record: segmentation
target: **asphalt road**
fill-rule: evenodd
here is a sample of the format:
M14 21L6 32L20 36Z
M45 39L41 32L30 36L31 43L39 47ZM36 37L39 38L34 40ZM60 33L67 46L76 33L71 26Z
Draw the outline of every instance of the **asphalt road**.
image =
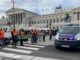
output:
M80 49L66 49L64 48L60 49L56 49L54 46L54 41L55 40L51 41L51 45L49 42L50 45L46 46L46 47L41 49L36 52L32 53L31 55L42 57L50 58L54 58L64 60L80 60ZM53 41L53 45L52 43Z
M41 42L35 45L44 45L45 47L44 48L40 48L39 50L32 51L32 53L31 54L27 54L19 53L20 52L17 53L17 50L16 52L14 51L13 53L16 54L19 54L20 56L20 54L25 55L39 57L55 59L68 60L80 60L80 50L78 49L56 49L54 46L54 39L51 40L53 41L49 41L47 38L46 41L47 42ZM7 51L3 49L1 50L0 49L0 53L2 51L3 52L5 52L12 53L12 52L13 51ZM26 49L16 48L20 50L21 49L22 50L26 50ZM24 60L29 60L25 58ZM22 57L24 58L23 55ZM29 51L30 51L30 50L29 49ZM5 58L5 60L6 60L6 59ZM9 60L9 59L8 58L8 60ZM11 59L10 58L10 60L11 60ZM19 60L20 60L20 59L19 58ZM35 60L35 59L34 58L34 60ZM37 59L36 58L36 60L37 60ZM38 60L39 60L39 59L38 58ZM50 59L48 59L48 60L49 60Z

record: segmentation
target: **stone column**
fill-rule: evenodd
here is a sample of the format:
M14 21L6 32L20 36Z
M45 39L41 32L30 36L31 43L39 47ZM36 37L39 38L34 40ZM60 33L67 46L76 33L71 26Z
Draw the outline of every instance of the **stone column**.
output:
M79 21L80 19L80 11L79 13Z
M21 24L23 24L23 13L21 13Z
M19 24L21 24L21 13L19 13Z
M20 24L22 24L22 13L20 13Z
M10 16L10 24L11 22L11 14Z
M13 14L11 15L12 23L13 25L14 23L13 18Z
M11 15L11 26L12 24L12 13Z
M16 26L17 24L17 13L15 14L16 18Z
M6 21L9 22L10 20L10 16L9 14L9 19Z
M19 19L19 24L21 24L21 13L20 12L18 17Z
M17 25L18 23L18 12L17 14Z
M14 14L14 22L16 26L16 14Z
M20 22L19 16L19 12L17 18L18 18L17 22L18 20L18 24L20 24L19 20Z

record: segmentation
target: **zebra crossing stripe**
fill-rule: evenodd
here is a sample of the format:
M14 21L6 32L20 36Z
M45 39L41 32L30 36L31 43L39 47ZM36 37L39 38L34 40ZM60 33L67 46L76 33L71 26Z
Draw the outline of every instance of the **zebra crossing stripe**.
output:
M44 48L46 46L34 45L28 45L26 46L36 47L40 48Z
M32 51L24 50L17 49L11 48L3 48L3 50L12 51L20 53L28 54L32 53Z
M27 49L34 50L39 50L41 48L30 47L26 46L28 47L21 46L17 46L17 48ZM11 45L7 45L10 47L11 47Z
M39 57L35 57L35 58L31 60L62 60L60 59L48 58Z
M23 56L12 53L0 52L0 57L12 58L15 58L13 59L18 58L22 57Z
M15 59L24 60L61 60L63 59L59 59L49 58L40 57L32 56L24 55L20 54L20 55L13 53L1 52L0 53L0 57L5 58Z

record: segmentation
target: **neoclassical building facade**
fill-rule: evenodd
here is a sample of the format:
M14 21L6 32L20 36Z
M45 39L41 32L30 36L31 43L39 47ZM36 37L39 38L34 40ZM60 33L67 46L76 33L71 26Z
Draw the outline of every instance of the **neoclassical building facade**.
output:
M25 9L14 8L14 12L12 8L7 11L6 10L6 15L11 24L14 25L14 24L17 25L24 24L30 26L28 27L33 27L33 26L37 28L60 28L65 24L65 20L64 22L66 14L67 14L71 17L70 18L69 22L72 23L77 24L75 23L80 23L80 7L76 8L63 10L64 9L56 9L54 13L45 15L41 15L31 12L24 10Z

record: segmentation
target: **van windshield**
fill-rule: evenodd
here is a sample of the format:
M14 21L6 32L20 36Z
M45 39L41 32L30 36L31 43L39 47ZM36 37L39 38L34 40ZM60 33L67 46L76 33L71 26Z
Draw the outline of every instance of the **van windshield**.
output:
M64 33L65 33L68 34L66 33L72 34L76 34L80 32L80 27L65 27L59 32Z

